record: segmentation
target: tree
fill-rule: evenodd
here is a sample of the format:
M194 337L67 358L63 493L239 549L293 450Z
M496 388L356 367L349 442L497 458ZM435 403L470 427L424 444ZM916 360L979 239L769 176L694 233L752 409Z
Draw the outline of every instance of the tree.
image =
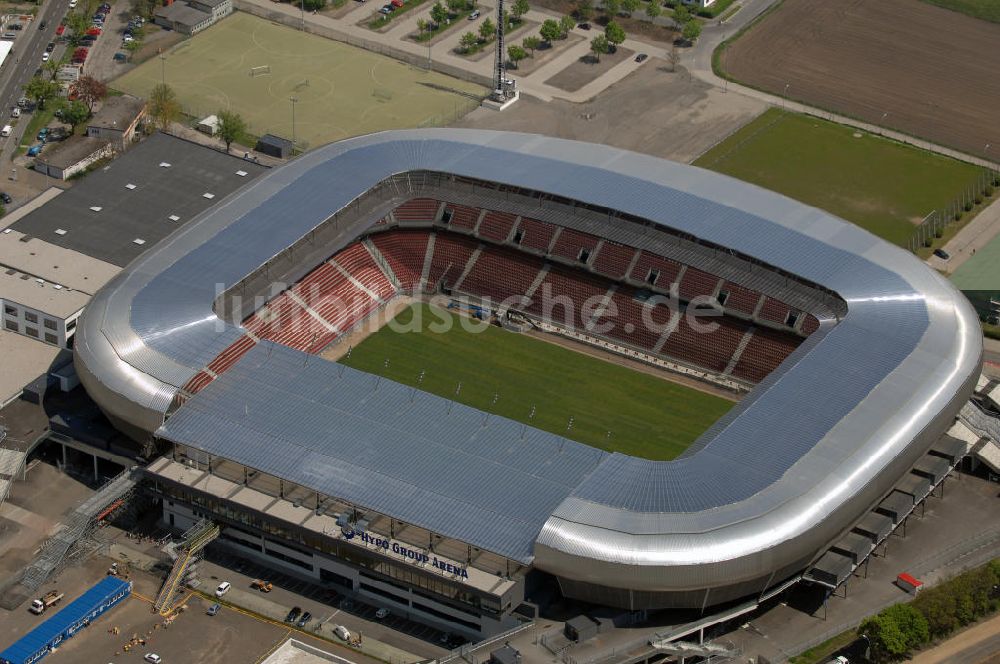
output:
M594 13L593 3L592 0L578 0L576 11L576 14L581 21L586 21L593 17Z
M541 45L541 41L539 37L532 35L524 38L522 42L523 47L531 51L531 57L533 57L536 49Z
M44 63L43 68L46 74L48 74L50 80L55 80L57 76L58 71L61 65L56 59L51 59Z
M226 152L229 153L232 142L241 141L246 134L248 127L246 122L240 114L234 111L226 110L222 110L217 113L218 123L218 132L220 139L224 141L226 145Z
M513 16L519 21L521 20L523 16L527 14L530 9L528 0L515 0L511 11Z
M70 32L69 41L71 46L78 46L85 35L90 25L87 16L79 12L71 12L66 17L66 27Z
M677 26L682 26L692 19L692 15L687 7L683 5L678 5L673 11L673 19Z
M320 10L324 8L326 4L326 0L301 0L303 10L308 11L316 11Z
M621 0L622 11L630 16L639 9L640 4L640 0Z
M611 46L611 50L613 51L626 40L626 34L623 28L616 22L612 20L606 25L604 35Z
M660 16L662 12L662 9L659 0L649 0L645 10L646 16L651 19L654 19Z
M617 15L621 8L621 0L603 0L603 7L606 13L609 17L613 17Z
M560 20L560 38L566 38L571 30L575 27L576 21L571 15L565 15Z
M697 40L701 33L702 29L701 23L694 19L693 19L684 24L682 31L682 36L686 42L691 43Z
M678 65L680 61L680 53L678 49L676 44L672 44L669 52L668 53L668 60L671 66L671 71L675 72Z
M871 647L873 659L877 661L887 661L901 658L914 649L928 642L930 638L930 634L927 620L912 604L904 603L888 607L875 616L867 618L859 625L857 633L868 637Z
M546 19L540 27L540 36L543 41L550 45L556 39L560 38L563 32L559 22L553 19Z
M101 81L91 76L82 76L76 83L75 88L79 99L86 104L89 112L92 113L96 103L106 97L108 92L107 85Z
M39 76L35 76L24 87L24 92L27 97L36 101L40 109L44 108L46 100L55 98L60 92L61 88L57 82Z
M467 52L478 44L478 38L475 33L469 31L462 35L460 39L460 44L464 52Z
M181 107L175 93L169 85L162 83L156 85L152 90L148 101L149 115L154 119L155 123L162 131L181 116Z
M123 48L129 53L130 57L134 55L142 46L141 42L137 40L133 40L124 44Z
M479 34L480 38L484 43L495 37L497 28L495 24L492 23L491 19L487 17L482 23L479 28Z
M508 47L508 55L509 59L513 64L516 69L519 62L527 57L527 52L520 45L513 44Z
M81 123L85 121L89 118L91 113L86 104L79 100L75 100L65 105L62 109L62 120L71 126L71 131L75 132L76 127Z
M436 2L434 6L431 9L430 15L435 24L440 25L444 23L449 17L448 10L440 2Z
M594 55L596 61L600 62L600 55L608 53L609 49L609 44L607 38L603 35L598 35L591 40L591 51Z
M447 0L446 5L452 14L457 14L465 10L470 6L467 0ZM447 14L441 21L436 22L443 22L447 18Z
M428 30L429 25L429 21L419 17L416 23L418 29L418 33L421 37L424 32Z

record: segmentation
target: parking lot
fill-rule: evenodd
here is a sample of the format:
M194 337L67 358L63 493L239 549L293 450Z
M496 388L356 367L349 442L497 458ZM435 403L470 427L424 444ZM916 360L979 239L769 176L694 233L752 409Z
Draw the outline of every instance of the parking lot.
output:
M314 616L305 629L320 632L329 639L336 624L344 625L354 634L360 634L366 639L374 639L388 646L428 659L440 657L450 648L460 646L464 641L442 631L393 613L380 620L375 615L380 607L354 597L349 598L307 580L277 571L273 566L267 566L238 557L222 546L213 545L206 551L206 560L200 564L203 591L211 592L218 583L224 580L232 583L234 591L227 599L236 602L244 601L254 603L246 608L283 620L291 608L298 607ZM273 584L273 590L266 594L251 589L252 580L265 579Z

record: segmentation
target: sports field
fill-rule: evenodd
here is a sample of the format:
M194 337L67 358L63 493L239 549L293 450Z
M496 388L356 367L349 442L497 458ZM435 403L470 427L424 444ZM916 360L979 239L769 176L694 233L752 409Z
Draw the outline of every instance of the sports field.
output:
M772 108L696 160L697 165L753 183L830 212L854 223L895 244L906 246L915 226L931 211L942 208L953 200L980 175L979 169L972 165L813 117Z
M175 46L165 54L164 60L153 58L113 82L112 87L144 98L162 79L175 90L187 115L202 117L226 109L237 111L245 117L253 134L273 133L291 139L294 102L295 139L303 150L341 139L387 129L436 126L448 123L477 106L486 89L477 85L434 72L429 72L374 53L266 21L238 11L216 25ZM268 67L271 72L251 76L251 67Z
M661 461L676 457L733 405L730 401L644 373L581 354L535 338L480 324L477 331L465 330L459 322L472 323L439 308L421 304L405 308L390 324L368 337L340 361L352 367L375 374L509 418L603 449ZM448 331L439 331L446 319L453 323ZM572 416L572 428L566 430Z

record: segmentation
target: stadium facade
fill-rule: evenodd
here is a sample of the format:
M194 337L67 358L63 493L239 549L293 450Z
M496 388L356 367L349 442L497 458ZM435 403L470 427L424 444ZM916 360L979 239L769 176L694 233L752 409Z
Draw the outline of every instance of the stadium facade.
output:
M879 501L948 428L976 385L983 345L977 316L960 292L915 257L829 214L718 174L608 147L522 134L452 130L384 132L325 146L249 184L139 258L94 298L80 324L75 351L80 380L115 425L139 440L155 439L165 453L147 468L152 486L164 496L164 516L180 528L203 516L219 521L230 544L423 618L473 634L492 634L512 624L529 569L553 575L565 596L626 609L678 608L699 610L762 593L797 575ZM400 292L443 290L459 298L508 298L504 307L545 328L748 393L678 460L655 462L596 449L311 356ZM719 331L700 339L678 323L647 337L623 324L592 332L613 300L626 318L658 311L647 299L662 294L679 299L683 310L700 297L721 314ZM555 321L525 302L544 285L572 299L598 294L599 312Z

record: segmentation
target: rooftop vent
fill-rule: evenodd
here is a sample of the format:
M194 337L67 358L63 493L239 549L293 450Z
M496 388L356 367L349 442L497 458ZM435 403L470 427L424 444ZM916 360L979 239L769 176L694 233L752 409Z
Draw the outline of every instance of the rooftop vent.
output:
M209 192L207 192L203 194L203 197L207 199L212 199L216 196L215 195Z
M67 234L67 230L59 228L59 229L54 230L55 234L62 236Z
M168 217L169 219L170 220L175 222L180 220L180 217L172 214Z
M171 167L171 164L167 162L160 162L159 165L159 167L163 168L167 168Z
M12 229L8 228L3 230L3 234L10 234Z
M145 244L147 242L143 239L141 238L137 238L133 240L133 243L140 246Z
M63 286L59 285L60 284L55 284L54 287L57 290L62 290Z
M240 177L245 177L249 174L247 172L242 170L238 170L235 174Z
M102 209L102 207L100 206L91 206L89 209L92 211L96 212L100 212Z
M137 186L131 183L129 183L125 185L126 189L130 190L134 190L136 187Z

